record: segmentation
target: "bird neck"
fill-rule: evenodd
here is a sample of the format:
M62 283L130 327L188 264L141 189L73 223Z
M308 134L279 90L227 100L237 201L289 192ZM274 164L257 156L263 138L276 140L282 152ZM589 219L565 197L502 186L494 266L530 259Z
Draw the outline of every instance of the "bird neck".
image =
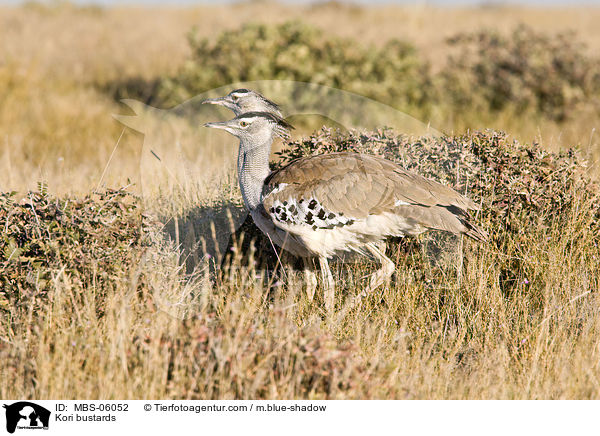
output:
M251 211L260 205L264 181L270 173L269 166L269 157L272 140L270 139L263 144L250 146L240 141L240 146L238 156L238 177L241 191L244 202L247 208Z

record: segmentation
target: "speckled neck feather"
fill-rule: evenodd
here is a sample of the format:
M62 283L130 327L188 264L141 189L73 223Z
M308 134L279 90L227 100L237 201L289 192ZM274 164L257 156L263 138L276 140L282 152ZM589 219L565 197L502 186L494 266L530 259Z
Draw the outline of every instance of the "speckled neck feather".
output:
M238 177L241 191L244 202L247 208L251 211L255 209L260 205L263 186L265 180L270 172L268 163L272 141L270 138L269 140L262 144L253 144L241 139L238 156Z

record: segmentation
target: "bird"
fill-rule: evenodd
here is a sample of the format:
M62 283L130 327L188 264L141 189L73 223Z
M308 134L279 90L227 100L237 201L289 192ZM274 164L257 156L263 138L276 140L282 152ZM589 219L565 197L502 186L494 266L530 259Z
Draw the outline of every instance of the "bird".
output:
M244 88L232 90L229 94L222 97L206 99L202 101L202 104L209 104L220 105L228 108L233 111L236 116L249 112L267 112L272 113L282 118L282 113L279 105L275 103L256 91Z
M318 259L324 284L324 299L327 312L333 314L335 299L335 282L327 260L351 251L379 261L380 268L370 276L368 286L352 301L353 305L382 285L395 272L395 265L386 255L382 243L387 237L417 235L429 230L438 230L465 235L477 241L485 241L488 234L471 222L468 211L480 209L474 202L447 186L405 169L393 162L380 157L362 153L342 152L317 155L299 158L272 172L269 168L270 147L276 137L287 139L292 126L275 113L251 111L243 113L228 121L205 123L206 127L224 130L240 139L237 166L239 183L244 203L257 226L276 245L309 263L314 259Z

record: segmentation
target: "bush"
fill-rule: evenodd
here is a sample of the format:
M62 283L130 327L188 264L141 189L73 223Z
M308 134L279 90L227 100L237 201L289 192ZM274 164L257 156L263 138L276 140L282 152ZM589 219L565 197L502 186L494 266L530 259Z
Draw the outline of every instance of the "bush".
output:
M563 121L574 114L579 104L589 100L597 100L600 89L600 73L598 61L585 55L585 47L576 40L573 33L564 33L553 36L536 32L525 26L519 26L507 38L496 32L488 30L471 33L460 33L447 41L459 53L449 57L448 65L441 74L441 84L445 99L455 106L457 111L468 109L476 111L499 111L510 107L518 113L533 111L555 121Z
M213 41L197 38L193 31L189 37L192 56L175 78L165 80L161 87L159 100L167 104L177 104L204 91L238 82L276 79L315 83L354 92L400 108L423 106L429 100L430 78L427 66L419 60L413 46L393 39L380 49L364 46L351 39L325 37L320 30L299 22L288 22L280 25L248 24L237 30L223 32Z
M100 290L105 286L113 286L118 273L129 268L139 254L135 249L141 247L143 241L141 223L140 203L136 197L124 190L109 190L89 195L82 199L57 199L47 194L42 186L39 192L29 192L19 201L15 201L15 193L0 193L0 226L3 230L0 240L0 306L6 308L10 305L19 305L34 297L44 297L49 290L55 287L53 281L66 278L80 289L89 288Z
M549 227L569 218L570 213L579 201L589 201L592 208L596 211L593 223L595 235L600 236L600 195L597 184L586 176L586 162L574 148L556 154L542 149L537 144L523 145L515 141L508 141L506 133L491 131L437 138L428 136L416 138L386 130L362 133L353 132L341 134L330 129L323 129L307 138L292 142L280 153L283 164L302 156L343 151L363 152L382 156L422 175L453 187L483 206L481 213L482 220L487 221L496 235L506 232L516 235L541 226Z
M576 121L576 116L584 110L592 117L600 107L600 64L596 58L590 57L572 33L550 34L540 33L521 25L506 37L491 29L458 34L448 39L448 59L442 71L434 75L415 48L407 42L392 39L380 48L363 45L352 39L332 37L309 25L295 21L277 25L249 24L235 30L225 31L210 40L198 38L195 31L190 32L189 39L192 55L175 76L151 81L136 78L125 79L105 87L115 98L130 97L161 106L173 106L209 90L241 82L268 80L286 80L323 85L356 93L388 105L422 119L435 119L437 124L449 129L490 125L503 110L514 122L524 114L553 122ZM286 88L278 91L277 101L289 109L314 108L317 101L322 108L332 99L325 89L312 90L309 96Z

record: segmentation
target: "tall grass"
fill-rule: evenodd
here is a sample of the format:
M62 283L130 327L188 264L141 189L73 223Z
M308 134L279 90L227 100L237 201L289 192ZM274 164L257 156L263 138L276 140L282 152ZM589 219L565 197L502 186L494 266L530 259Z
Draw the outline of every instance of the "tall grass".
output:
M174 287L182 293L181 284L162 253L163 281L158 281L157 264L144 262L120 269L106 287L82 287L60 268L53 273L51 291L39 306L32 301L3 313L1 350L3 367L0 395L4 398L394 398L599 398L597 342L600 334L598 289L599 283L597 250L585 233L586 222L576 213L567 225L531 233L529 246L514 246L499 252L487 246L467 247L461 278L446 272L443 285L429 285L426 277L416 277L411 268L411 257L398 257L396 278L342 322L324 322L321 297L311 303L293 280L270 292L248 272L228 277L202 294L201 304L185 295L171 301L178 311L164 305L164 295L158 294ZM511 257L528 263L530 275L517 277L519 283L509 295L502 292L499 266ZM137 285L144 274L152 274L153 284ZM355 278L364 275L366 266L352 271ZM176 314L188 313L183 321ZM425 275L440 273L427 269Z
M320 287L314 301L307 300L299 274L289 268L273 277L241 258L249 255L236 248L230 269L207 276L211 269L205 258L186 273L186 244L176 245L161 222L141 212L141 203L121 193L85 199L57 200L43 192L3 206L0 222L14 236L2 242L3 268L15 281L3 284L1 350L5 376L0 383L2 397L69 398L467 398L598 398L599 284L597 194L593 184L570 184L578 177L577 165L562 165L565 158L545 155L529 164L533 168L543 160L548 167L548 194L556 181L566 181L562 207L555 206L555 216L542 223L518 208L534 207L526 196L514 197L515 211L500 217L487 201L503 199L521 190L520 182L534 176L524 164L511 181L501 176L482 196L486 212L478 220L491 234L490 244L465 243L462 251L443 259L433 255L426 237L414 246L390 247L397 269L394 279L342 319L327 318ZM336 265L338 309L366 283L362 278L375 267L367 263ZM172 195L174 214L195 209L185 195ZM484 137L474 137L472 147L494 146L502 157L507 143L483 144ZM61 236L49 247L37 244L48 231ZM557 198L534 196L545 209ZM66 216L58 220L51 212L55 204ZM17 249L22 234L30 235L28 245ZM180 227L180 241L189 237L190 228ZM91 227L81 244L77 232ZM21 220L21 214L35 214L37 219ZM443 144L433 150L454 152Z

